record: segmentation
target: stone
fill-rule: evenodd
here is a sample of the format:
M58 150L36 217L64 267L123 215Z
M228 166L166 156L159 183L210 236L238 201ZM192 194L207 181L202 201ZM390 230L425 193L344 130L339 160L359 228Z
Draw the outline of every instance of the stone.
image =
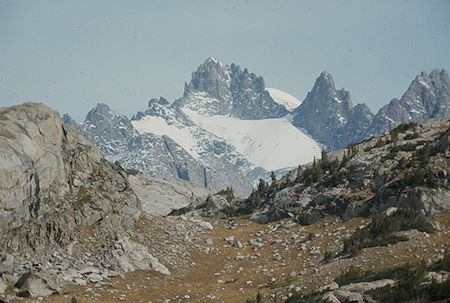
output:
M323 286L319 288L319 291L326 291L324 290L333 291L339 289L339 285L335 282L334 281L330 283Z
M387 286L387 285L391 285L391 286L395 284L395 281L390 279L383 279L379 280L368 282L352 283L341 287L340 290L346 290L352 292L363 293L369 290L370 290Z
M103 277L100 275L96 273L90 273L87 277L88 280L93 283L99 282L103 280Z
M217 213L225 208L230 206L230 204L225 197L226 196L218 195L211 195L213 196L209 196L206 200L206 203L205 210L212 213L217 214Z
M97 273L97 274L101 272L97 267L91 266L87 266L89 267L86 267L80 270L79 273L83 275L93 273Z
M234 248L242 249L243 247L242 243L239 241L234 241L232 245Z
M77 285L81 286L85 286L87 283L88 282L84 279L80 278L75 278L74 281Z
M169 270L163 265L153 256L149 253L147 248L143 245L133 241L126 237L125 237L118 240L116 244L118 248L112 251L113 260L114 259L117 261L118 265L123 271L128 272L133 271L137 269L145 270L150 268L154 270L167 275L171 274Z
M146 174L138 174L134 176L130 174L129 178L131 186L139 198L142 202L142 208L147 212L153 214L165 216L170 214L174 210L175 210L187 207L192 204L195 205L203 203L211 193L204 187L198 184L179 179L160 179L154 178Z
M342 302L338 299L336 297L333 293L334 292L328 292L322 296L322 298L325 302L334 303L340 303Z
M199 221L197 224L198 226L204 230L212 230L213 228L212 224L206 221Z
M235 241L235 237L233 236L227 236L229 237L225 237L224 240L230 244L231 244Z
M339 289L335 291L334 290L333 294L339 301L343 302L360 303L364 303L364 299L362 294L357 293L346 290Z
M0 279L0 294L3 294L6 290L8 288L8 284L1 278Z
M421 284L429 284L433 281L440 284L448 280L450 276L450 273L445 271L440 271L442 272L429 272L424 276L424 280L426 280Z
M24 296L34 297L43 296L50 296L53 292L42 279L34 277L29 277L20 288L20 293L24 294Z

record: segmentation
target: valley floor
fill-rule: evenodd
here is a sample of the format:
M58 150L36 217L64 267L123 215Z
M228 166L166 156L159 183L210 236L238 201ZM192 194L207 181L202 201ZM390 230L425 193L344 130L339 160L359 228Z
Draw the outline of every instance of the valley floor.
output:
M288 219L265 225L256 224L246 219L221 220L201 218L214 226L212 230L198 229L198 223L178 217L165 218L142 214L140 221L135 226L134 240L149 246L150 250L173 273L168 276L151 271L137 271L115 278L95 284L91 283L73 289L71 293L43 298L38 302L71 302L73 295L78 302L244 302L248 299L255 299L258 292L262 294L263 302L281 302L297 290L305 294L329 283L352 265L365 270L377 271L401 264L423 260L429 263L443 257L450 243L450 213L441 213L429 219L437 229L435 233L429 234L413 230L406 232L411 240L384 247L365 248L358 256L351 258L336 257L343 247L343 239L351 235L354 230L369 223L368 219L356 218L344 223L330 216L311 226L300 226ZM323 261L325 252L331 252L335 257L328 262ZM15 302L33 302L30 298Z

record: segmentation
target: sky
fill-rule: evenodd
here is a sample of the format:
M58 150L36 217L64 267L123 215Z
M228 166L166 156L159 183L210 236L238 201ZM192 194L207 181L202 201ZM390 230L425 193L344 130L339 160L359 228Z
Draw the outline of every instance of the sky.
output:
M235 63L264 78L266 86L280 89L302 100L306 97L320 73L325 70L333 76L336 87L350 91L353 103L366 103L374 112L395 97L400 98L417 74L423 71L430 72L434 68L450 70L450 0L398 0L272 1L259 0L231 1L200 0L180 1L163 0L129 1L107 0L49 1L0 0L0 107L30 102L43 102L62 114L67 112L78 121L82 121L90 109L101 102L128 116L146 108L148 99L161 96L172 101L182 96L185 82L190 80L191 74L207 57L212 56L227 64Z

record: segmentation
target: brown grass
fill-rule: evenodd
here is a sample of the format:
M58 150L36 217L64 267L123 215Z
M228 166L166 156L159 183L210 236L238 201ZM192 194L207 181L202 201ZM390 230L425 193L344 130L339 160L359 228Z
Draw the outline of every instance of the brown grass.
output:
M428 237L419 232L411 233L411 240L386 247L378 247L365 249L356 257L350 259L334 258L328 263L323 263L323 256L326 250L336 253L342 249L342 240L335 244L337 228L344 226L345 230L338 232L340 236L370 221L366 219L356 218L346 222L338 222L333 218L328 217L313 225L301 227L297 225L289 228L280 227L274 232L268 233L269 227L277 224L259 225L240 218L236 220L238 227L233 230L225 228L225 220L219 220L214 230L205 232L199 235L197 240L187 244L189 254L177 268L170 268L172 275L167 276L151 271L138 271L126 274L124 279L116 278L108 280L118 292L112 295L109 288L99 289L92 284L74 289L71 294L50 296L49 302L69 302L73 293L79 302L119 302L118 297L122 294L126 295L126 302L162 302L167 297L173 302L243 302L247 299L256 297L259 290L263 296L263 302L275 302L268 297L274 293L279 298L293 291L283 287L273 289L267 287L273 278L284 286L283 281L288 281L303 292L310 292L330 282L337 276L353 265L366 270L380 270L405 263L419 260L434 261L436 251L443 247L447 249L450 242L450 213L433 216L432 221L439 223L441 229ZM158 227L166 218L149 217L140 221L135 227L142 232L153 232L154 237L160 237ZM264 229L264 234L258 237L269 242L261 249L254 251L246 242L251 238L256 238L255 233ZM193 245L209 246L203 241L205 237L211 238L214 243L211 247L219 249L220 253L211 252L207 255ZM305 242L310 233L317 234L307 246L307 250L299 255L299 242L295 246L293 236ZM231 235L244 244L244 249L231 248L223 239ZM262 255L255 259L233 260L239 251L242 255L259 253ZM312 245L321 247L321 254L311 256L308 251ZM281 243L271 244L270 240L281 239L289 245L287 251ZM276 249L282 257L279 262L272 260L272 253ZM303 269L305 273L289 281L290 274L293 270L298 274ZM97 299L90 298L95 291L102 295ZM230 283L219 283L218 280L226 281L232 279L237 281ZM183 244L181 238L176 238L177 243ZM265 267L271 274L262 273ZM162 243L157 249L165 249ZM236 272L240 266L244 270ZM216 297L213 301L208 295ZM87 291L90 286L94 291ZM158 256L163 264L164 259Z

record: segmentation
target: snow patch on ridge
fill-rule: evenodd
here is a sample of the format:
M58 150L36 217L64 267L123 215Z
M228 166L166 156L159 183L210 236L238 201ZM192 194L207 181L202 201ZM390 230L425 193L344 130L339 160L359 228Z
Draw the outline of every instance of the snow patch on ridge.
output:
M169 137L180 145L190 154L195 158L198 159L199 157L196 151L196 141L189 127L179 128L174 125L169 125L164 118L155 116L150 116L148 115L143 117L139 120L135 120L131 122L137 131L141 134L148 133L152 133L159 136L165 135Z
M270 95L274 100L276 102L284 106L287 110L291 111L297 107L301 104L301 101L293 96L285 92L278 89L272 88L266 88Z
M215 135L223 138L232 144L236 150L248 158L251 162L268 170L276 170L295 166L312 161L314 157L320 157L321 149L317 143L294 127L287 118L268 119L258 120L241 120L237 118L223 115L201 115L194 111L186 108L182 110L197 124L202 128Z

